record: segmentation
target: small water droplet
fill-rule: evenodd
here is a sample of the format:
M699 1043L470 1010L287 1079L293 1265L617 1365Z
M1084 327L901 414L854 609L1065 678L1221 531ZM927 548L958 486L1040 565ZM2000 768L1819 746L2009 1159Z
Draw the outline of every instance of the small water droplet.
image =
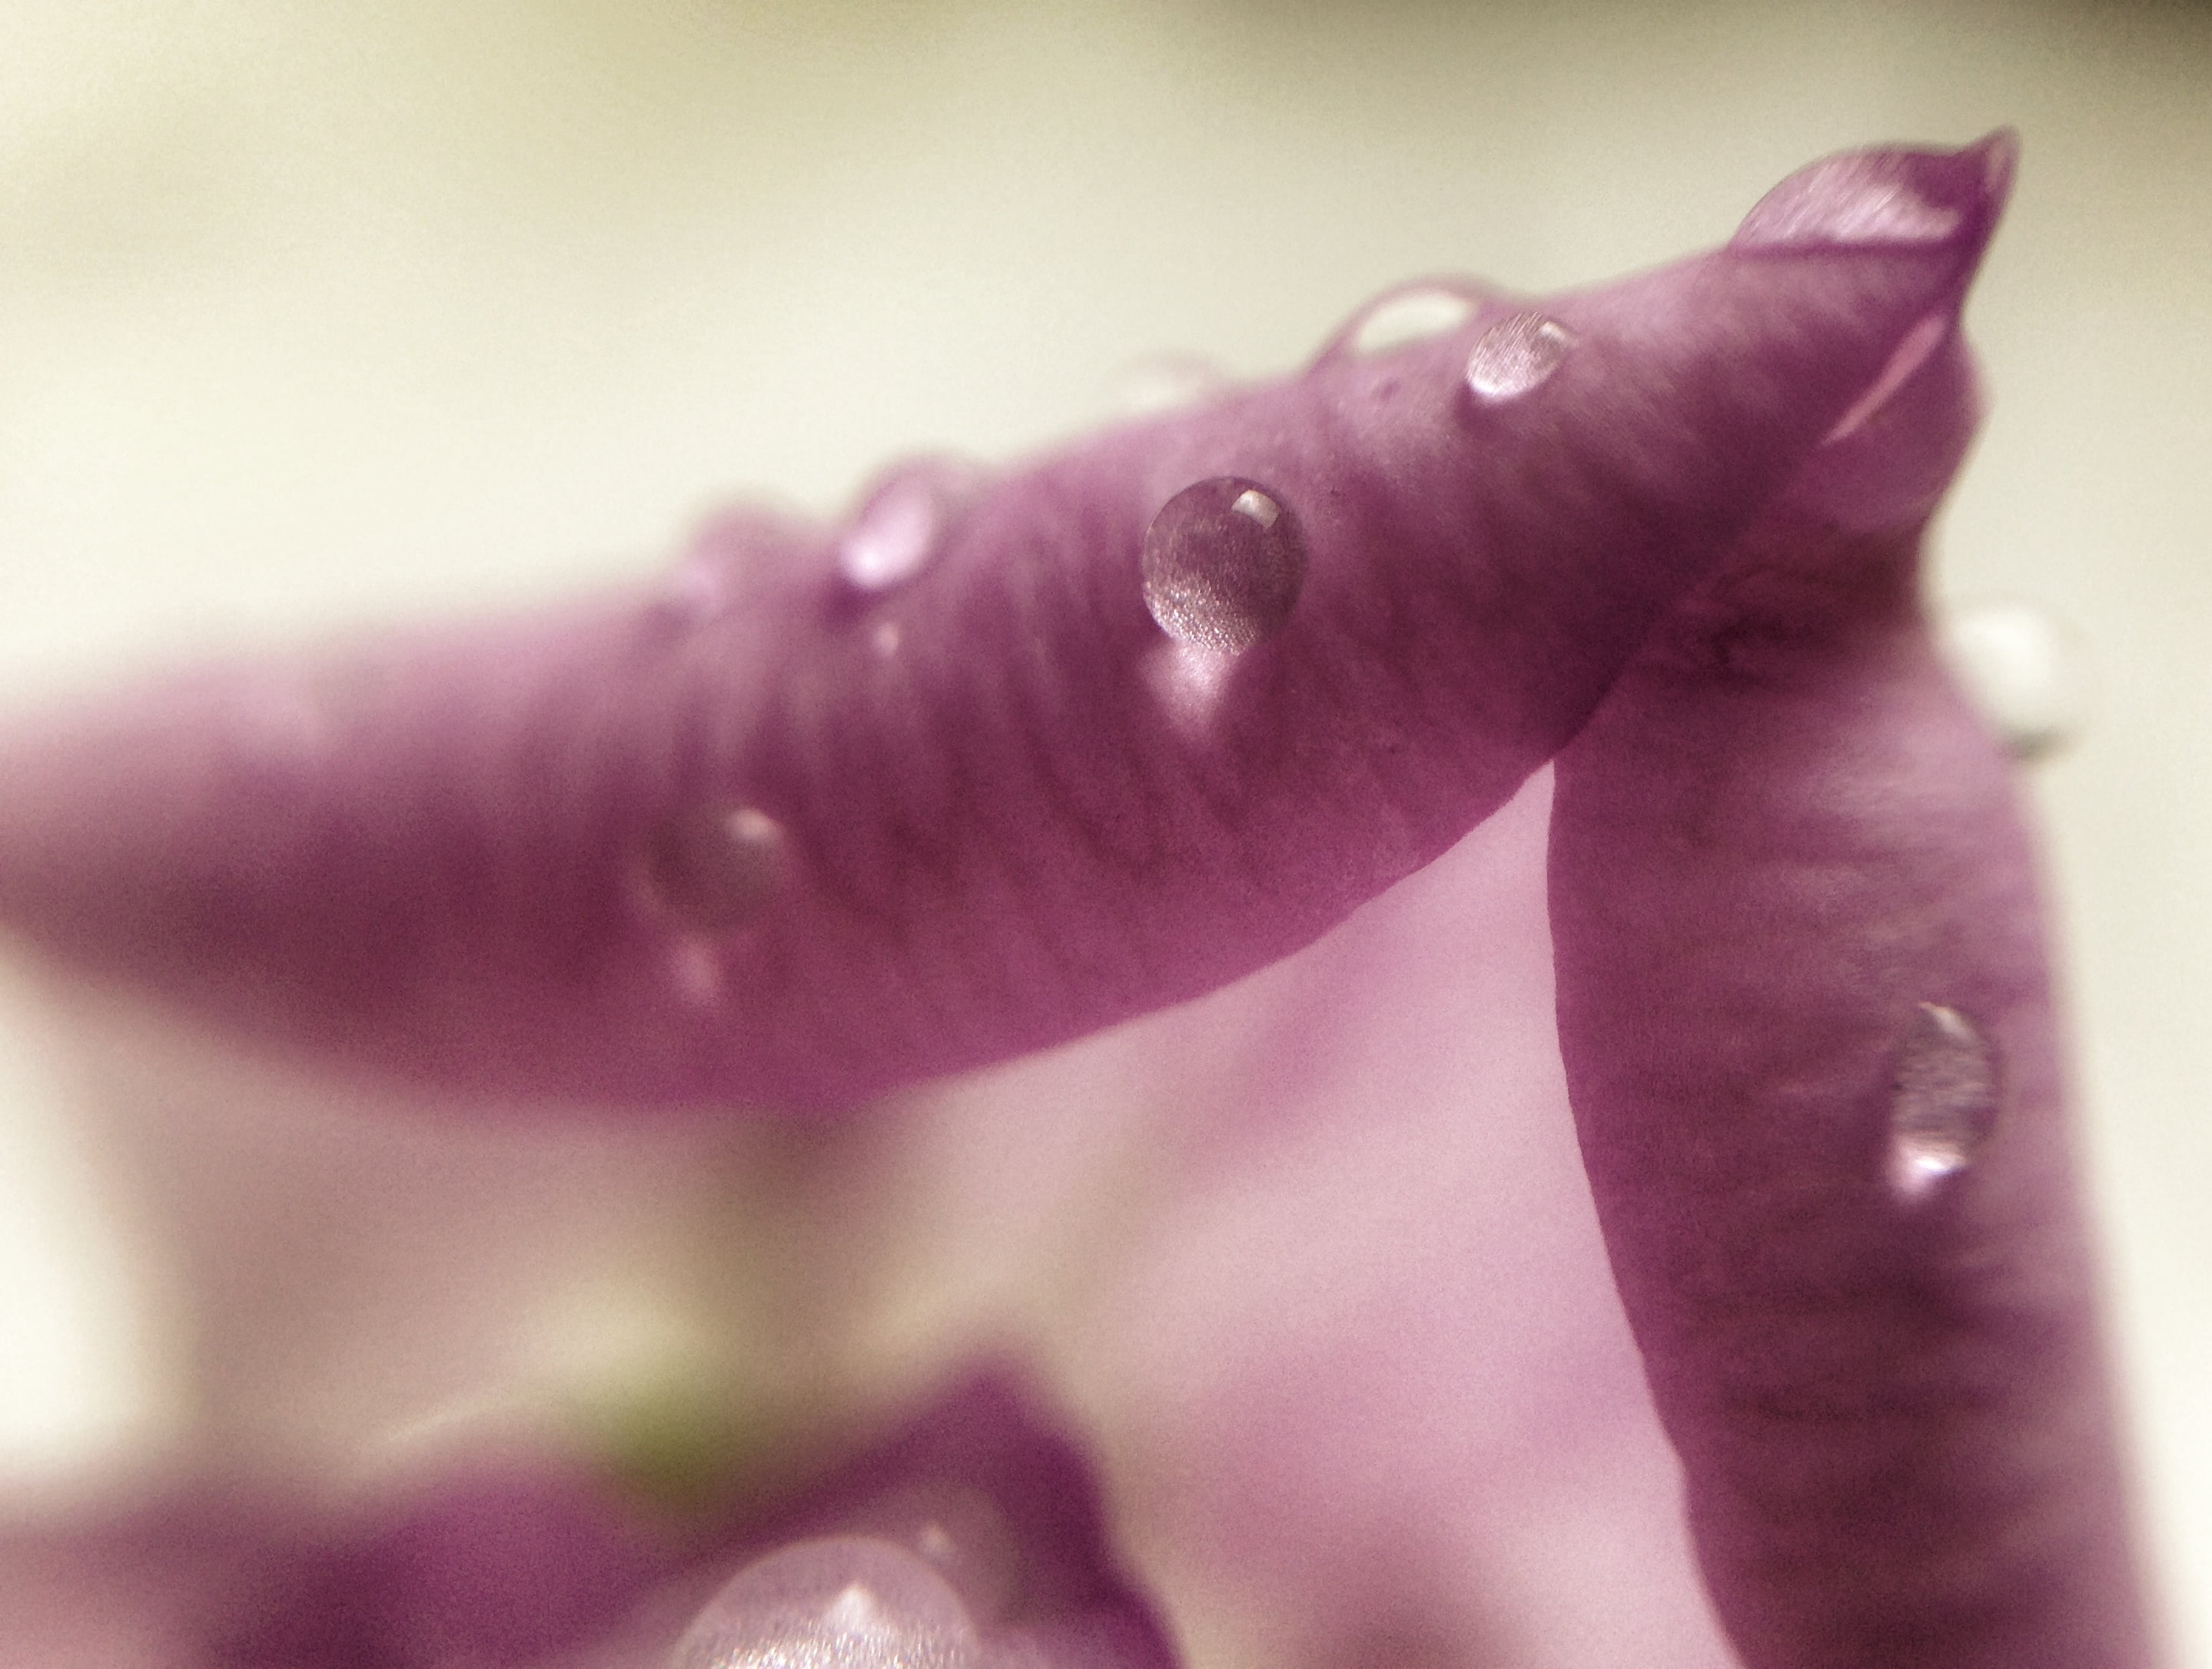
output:
M1930 168L1929 160L1909 153L1876 152L1837 156L1800 171L1771 191L1748 214L1730 242L1736 249L1794 249L1833 245L1939 243L1957 231L1962 218L1960 209L1924 195L1917 176Z
M642 860L645 884L657 907L671 919L695 931L726 933L757 918L775 895L787 865L786 838L781 825L757 807L707 807L669 819L647 841Z
M877 656L884 658L894 657L902 646L904 629L899 622L893 620L883 620L875 623L870 633L870 646Z
M1118 418L1139 419L1197 407L1216 398L1232 385L1232 379L1216 364L1200 356L1184 354L1161 354L1144 357L1123 367L1110 379L1106 392L1106 409Z
M866 493L837 543L838 569L848 584L863 592L882 591L909 580L930 563L980 485L979 473L971 466L955 459L932 458L915 460L894 469Z
M657 605L662 618L688 630L738 609L747 592L763 583L783 564L809 560L820 549L821 535L814 526L776 511L753 505L740 505L716 512L702 522L689 540L685 553L664 581Z
M1889 1181L1899 1197L1910 1200L1925 1197L1946 1179L1966 1168L1992 1132L1999 1107L1999 1077L1995 1052L1972 1023L1954 1008L1922 1002L1900 1047L1894 1068L1890 1108Z
M1949 605L1943 610L1939 639L1951 665L1983 714L2014 756L2027 762L2049 757L2074 740L2085 726L2093 701L2094 678L2087 650L2077 632L2048 610L2022 599L1986 599Z
M1466 372L1467 384L1476 396L1486 401L1505 400L1527 393L1548 379L1574 346L1576 338L1565 327L1538 313L1520 313L1486 330L1471 352Z
M798 1543L750 1565L724 1587L699 1614L670 1659L672 1669L979 1669L983 1655L971 1621L952 1588L922 1559L902 1547L872 1538L848 1536Z
M1227 654L1242 653L1282 628L1291 619L1303 584L1309 555L1297 519L1271 491L1242 477L1223 476L1200 482L1176 494L1156 513L1145 536L1141 559L1144 601L1158 626L1177 642Z
M1460 329L1474 315L1477 303L1472 297L1437 286L1421 284L1386 294L1367 305L1352 322L1346 345L1351 353L1362 356L1372 355Z

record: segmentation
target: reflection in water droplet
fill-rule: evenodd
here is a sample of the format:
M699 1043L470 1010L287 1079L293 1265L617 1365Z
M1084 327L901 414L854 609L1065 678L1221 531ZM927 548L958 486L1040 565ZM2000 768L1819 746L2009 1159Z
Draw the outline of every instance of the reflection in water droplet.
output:
M1370 355L1456 330L1468 320L1476 308L1471 297L1436 286L1422 285L1390 293L1375 300L1358 317L1349 335L1348 348L1355 355Z
M2087 646L2069 626L2035 604L2016 599L1988 599L1949 606L1943 610L1939 635L1948 658L1984 716L2017 759L2037 760L2057 753L2078 736L2087 720L2094 681Z
M1962 218L1959 210L1923 196L1911 178L1915 160L1893 152L1839 156L1802 171L1779 185L1753 207L1730 242L1737 249L1788 249L1832 245L1938 242L1956 232Z
M1121 368L1109 383L1105 406L1113 416L1124 418L1143 418L1200 405L1218 397L1231 385L1231 378L1212 361L1188 354L1162 354L1142 358Z
M647 842L643 856L644 882L658 909L688 928L708 932L726 932L743 926L760 913L774 895L787 865L786 841L781 827L764 812L750 806L705 808L671 818Z
M1562 325L1540 313L1522 312L1486 330L1470 354L1466 373L1467 384L1477 397L1488 401L1504 400L1524 394L1549 379L1575 343L1575 337Z
M1268 490L1241 477L1222 476L1201 482L1174 495L1155 515L1145 536L1142 554L1143 592L1147 608L1162 629L1179 642L1228 654L1242 653L1282 628L1292 615L1304 577L1308 552L1296 517Z
M896 468L869 491L837 543L838 570L850 586L862 591L880 591L907 581L929 564L980 485L977 471L957 460L923 458Z
M697 1617L670 1659L671 1669L978 1669L983 1656L971 1622L954 1592L923 1559L890 1542L863 1537L840 1537L794 1544L747 1568L722 1588Z
M1998 1110L1999 1084L1996 1053L1972 1022L1954 1009L1931 1003L1921 1003L1899 1049L1894 1069L1890 1109L1889 1181L1898 1196L1909 1200L1925 1197L1947 1178L1966 1168L1991 1132Z

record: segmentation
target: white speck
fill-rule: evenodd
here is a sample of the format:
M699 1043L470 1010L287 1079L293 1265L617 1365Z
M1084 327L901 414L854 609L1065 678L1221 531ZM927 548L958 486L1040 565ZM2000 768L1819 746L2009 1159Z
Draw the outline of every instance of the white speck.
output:
M2085 726L2093 701L2094 677L2086 646L2076 631L2046 609L2021 599L1984 599L1951 604L1942 609L1938 637L1947 658L1983 714L2014 756L2026 761L2047 757L2075 738Z

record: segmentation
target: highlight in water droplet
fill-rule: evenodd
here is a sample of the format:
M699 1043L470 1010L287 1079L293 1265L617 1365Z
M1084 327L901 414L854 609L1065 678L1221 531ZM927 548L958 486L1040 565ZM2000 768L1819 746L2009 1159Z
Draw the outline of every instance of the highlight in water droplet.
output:
M971 1620L952 1588L923 1559L907 1549L875 1538L848 1536L796 1543L749 1567L723 1587L696 1617L670 1659L671 1669L979 1669L983 1655Z
M1997 598L1954 604L1942 610L1938 638L1948 659L1984 716L2014 756L2027 762L2049 757L2081 735L2094 703L2094 678L2087 646L2078 633L2049 610L2025 600Z
M869 490L836 543L839 571L849 586L864 592L883 591L907 581L929 565L980 485L979 472L961 460L927 457L894 468Z
M1969 1167L1993 1131L2000 1103L1999 1071L1995 1052L1972 1022L1955 1009L1925 1001L1919 1004L1897 1053L1891 1094L1888 1179L1893 1192L1907 1201L1926 1198L1943 1181Z
M1144 602L1160 628L1178 642L1225 654L1242 653L1283 628L1292 616L1304 578L1309 553L1297 518L1272 491L1243 477L1220 476L1199 482L1176 494L1156 513L1145 536L1141 561Z
M757 807L703 807L669 819L647 842L641 862L644 884L656 908L672 920L696 932L720 933L742 927L763 912L777 890L787 866L786 837L780 823Z
M1466 383L1476 397L1486 401L1499 401L1523 395L1548 379L1574 346L1576 338L1565 327L1540 313L1521 312L1486 330L1471 351L1466 372Z

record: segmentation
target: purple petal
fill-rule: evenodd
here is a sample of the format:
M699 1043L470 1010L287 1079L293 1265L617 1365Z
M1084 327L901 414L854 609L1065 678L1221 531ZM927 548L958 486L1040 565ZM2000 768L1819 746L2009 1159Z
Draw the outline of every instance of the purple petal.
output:
M1685 1463L1693 1534L1717 1606L1752 1667L2132 1669L2149 1661L2075 1187L2033 862L2005 756L1951 687L1929 641L1917 589L1929 458L1956 458L1974 416L1963 358L1948 344L1812 466L1713 578L1673 612L1559 762L1550 871L1562 1053L1599 1217L1662 1418Z
M413 1482L356 1494L201 1483L51 1522L0 1526L0 1660L56 1666L137 1665L161 1669L432 1669L454 1664L658 1669L692 1617L728 1576L796 1543L827 1539L913 1568L945 1594L994 1659L1045 1669L1170 1669L1175 1660L1149 1607L1120 1574L1105 1542L1087 1463L1008 1375L989 1371L955 1385L899 1433L808 1484L795 1499L708 1524L658 1519L583 1469L534 1454L476 1455Z
M1661 611L1706 572L1973 267L2002 189L1985 148L1948 157L1886 153L1950 218L1939 226L1820 211L1905 188L1864 172L1802 191L1774 237L1518 313L1488 302L1460 330L1382 354L1330 354L1303 377L1096 440L982 487L952 472L886 481L843 538L757 520L726 530L661 592L521 623L379 645L325 661L185 677L13 744L0 769L0 916L65 964L152 993L267 1043L368 1072L449 1087L617 1102L835 1104L915 1077L1015 1054L1212 988L1292 950L1453 843L1577 731Z

